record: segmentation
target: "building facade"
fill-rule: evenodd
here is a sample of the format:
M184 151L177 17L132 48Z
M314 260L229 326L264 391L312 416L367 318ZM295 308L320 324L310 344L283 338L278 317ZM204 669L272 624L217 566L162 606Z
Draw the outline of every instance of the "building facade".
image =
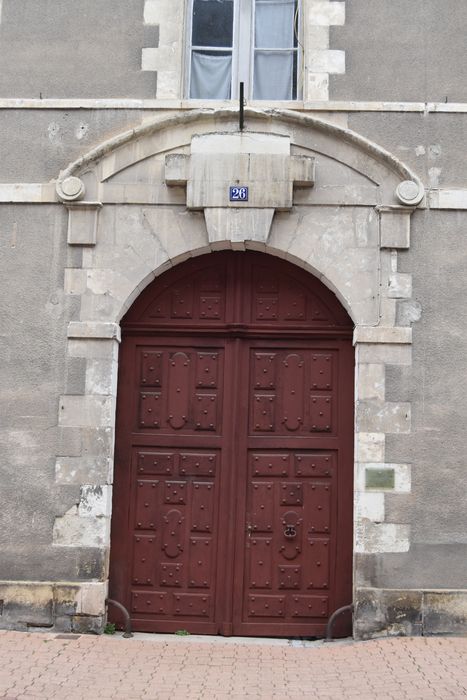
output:
M467 180L465 164L467 117L466 5L462 0L373 0L116 0L108 1L0 0L0 244L2 273L0 395L1 489L0 628L102 632L110 596L127 607L137 630L322 637L328 618L338 607L354 604L353 629L344 613L337 632L363 638L380 635L465 633L467 629L467 472L465 460L467 401L465 303Z

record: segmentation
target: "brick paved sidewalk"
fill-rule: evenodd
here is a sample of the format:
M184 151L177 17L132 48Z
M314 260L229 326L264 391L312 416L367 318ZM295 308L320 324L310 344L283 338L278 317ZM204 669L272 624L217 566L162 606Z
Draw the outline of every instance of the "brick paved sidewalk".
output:
M64 639L53 634L10 632L0 633L0 698L11 700L60 698L74 700L121 698L128 700L213 700L227 698L267 700L324 699L397 700L462 699L467 698L467 638L394 638L353 643L337 643L296 647L284 642L241 643L237 640L214 643L204 640L172 637L124 640L120 637L82 636Z

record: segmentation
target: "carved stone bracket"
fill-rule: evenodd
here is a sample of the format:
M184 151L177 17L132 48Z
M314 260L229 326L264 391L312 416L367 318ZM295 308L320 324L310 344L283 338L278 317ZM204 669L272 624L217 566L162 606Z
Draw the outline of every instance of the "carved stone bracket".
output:
M71 245L95 245L97 240L97 229L98 213L103 204L99 202L90 202L82 201L80 202L69 202L65 204L69 212L67 242Z
M400 249L408 249L410 246L410 218L416 207L412 207L397 205L383 206L376 207L380 217L380 227L381 237L380 242L381 248Z

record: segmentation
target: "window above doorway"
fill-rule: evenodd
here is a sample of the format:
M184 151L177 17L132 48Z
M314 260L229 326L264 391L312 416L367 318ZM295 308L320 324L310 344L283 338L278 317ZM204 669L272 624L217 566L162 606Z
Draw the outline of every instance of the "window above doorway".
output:
M295 100L299 98L300 44L299 37L300 15L300 0L189 0L189 55L187 63L187 94L192 99L234 99L238 97L239 83L244 82L246 96L255 100Z

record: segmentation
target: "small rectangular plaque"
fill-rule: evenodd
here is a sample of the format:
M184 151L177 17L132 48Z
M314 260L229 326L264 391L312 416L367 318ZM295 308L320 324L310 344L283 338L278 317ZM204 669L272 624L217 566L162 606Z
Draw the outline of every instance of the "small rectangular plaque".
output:
M229 191L230 202L243 202L248 201L249 188L246 186L230 186Z
M368 469L367 467L365 475L365 483L366 489L394 489L395 485L395 473L394 469Z

